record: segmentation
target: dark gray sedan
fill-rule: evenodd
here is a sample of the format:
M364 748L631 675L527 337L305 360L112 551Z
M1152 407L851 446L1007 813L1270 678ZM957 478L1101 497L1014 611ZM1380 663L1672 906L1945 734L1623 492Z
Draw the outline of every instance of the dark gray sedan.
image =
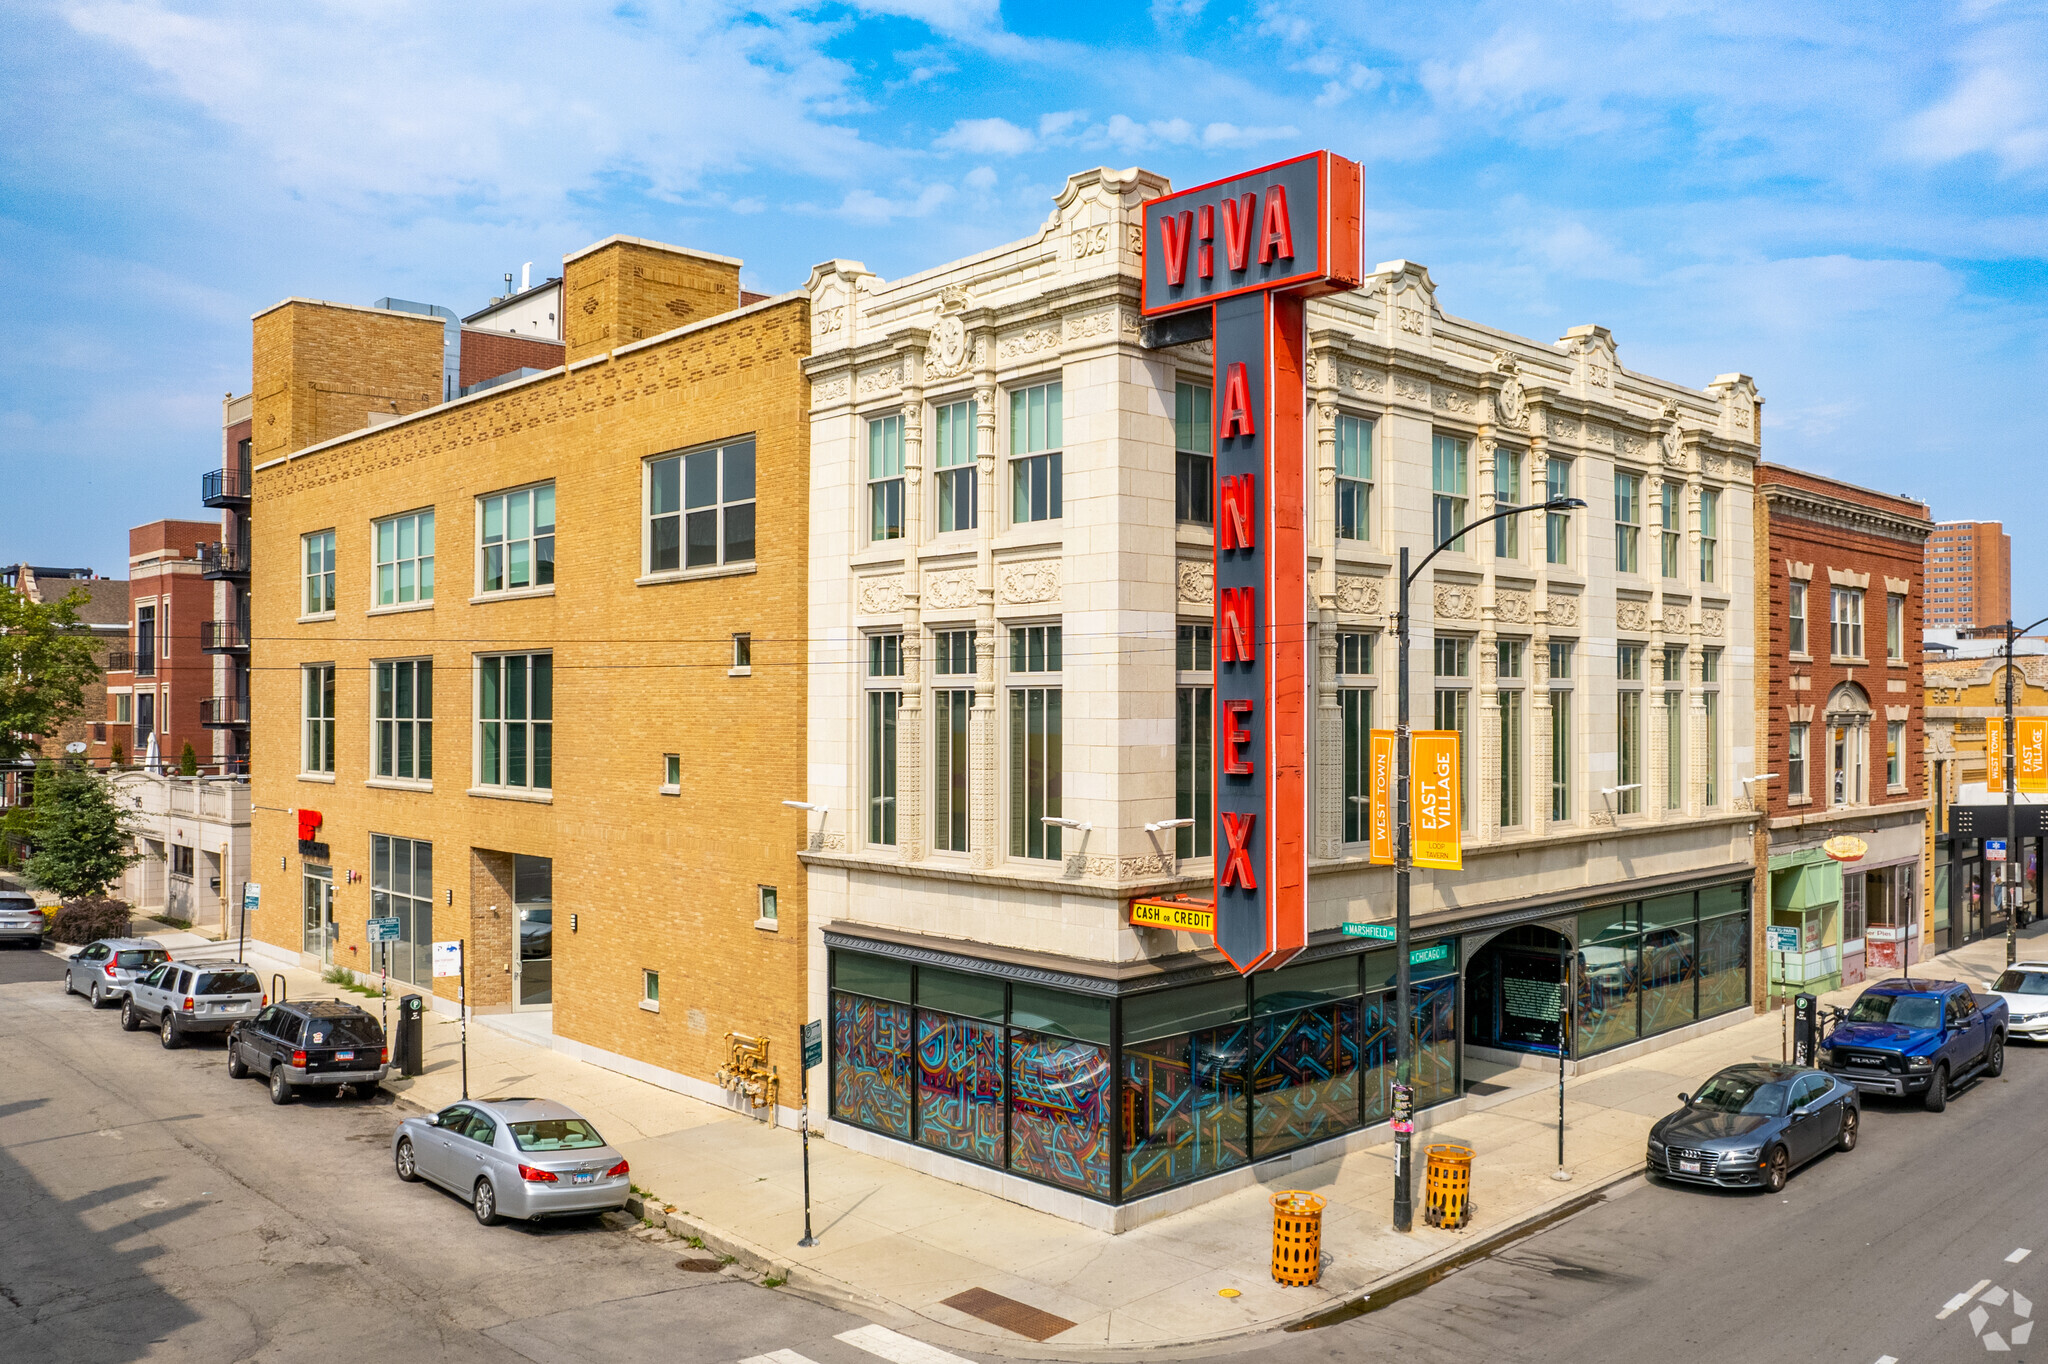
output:
M1854 1150L1860 1125L1860 1097L1855 1089L1820 1070L1782 1064L1743 1064L1722 1069L1692 1096L1678 1095L1684 1107L1653 1124L1649 1135L1647 1165L1650 1173L1670 1179L1726 1187L1782 1191L1792 1170L1830 1150Z

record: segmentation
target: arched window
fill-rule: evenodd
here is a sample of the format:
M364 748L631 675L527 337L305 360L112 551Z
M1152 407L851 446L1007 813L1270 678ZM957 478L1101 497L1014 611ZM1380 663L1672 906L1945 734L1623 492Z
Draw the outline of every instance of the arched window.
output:
M1829 774L1829 802L1831 806L1861 805L1868 801L1868 760L1872 709L1866 693L1856 683L1843 683L1829 695L1825 713Z

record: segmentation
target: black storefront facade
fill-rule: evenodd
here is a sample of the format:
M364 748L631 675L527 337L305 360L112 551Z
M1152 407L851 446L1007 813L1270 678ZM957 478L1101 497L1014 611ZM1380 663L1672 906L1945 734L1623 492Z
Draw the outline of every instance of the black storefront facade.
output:
M836 922L825 929L829 976L828 1113L850 1143L917 1163L943 1159L947 1176L998 1186L1029 1203L1064 1194L1103 1209L1083 1220L1120 1229L1235 1187L1230 1177L1290 1156L1301 1165L1335 1154L1341 1139L1386 1123L1395 1052L1394 954L1390 945L1321 932L1288 967L1240 978L1213 951L1112 967ZM1750 867L1737 865L1566 895L1418 917L1411 949L1416 1101L1426 1121L1463 1110L1469 1057L1556 1055L1561 1029L1574 1059L1600 1057L1748 1007L1751 996Z
M1988 841L2009 841L2006 857L2020 868L2022 926L2039 916L2043 902L2043 865L2048 837L2048 806L2023 804L2014 807L2018 838L2008 840L2006 809L2003 804L1949 805L1935 846L1933 950L1944 951L2007 932L2007 910L1996 889L2001 863L1989 855Z

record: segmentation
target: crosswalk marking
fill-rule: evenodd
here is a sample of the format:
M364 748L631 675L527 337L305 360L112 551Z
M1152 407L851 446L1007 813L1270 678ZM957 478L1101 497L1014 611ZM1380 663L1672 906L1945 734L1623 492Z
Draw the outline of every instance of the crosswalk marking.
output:
M1991 1285L1991 1281L1986 1278L1948 1300L1941 1311L1937 1315L1937 1320L1943 1320L1967 1304L1979 1293Z
M2016 1264L2026 1259L2031 1252L2029 1248L2020 1248L2015 1250L2005 1258L2005 1263Z
M795 1351L787 1349L780 1349L769 1353L755 1356L739 1362L741 1364L814 1364L816 1362Z
M965 1359L934 1346L913 1339L878 1325L869 1325L837 1335L837 1340L897 1364L970 1364Z

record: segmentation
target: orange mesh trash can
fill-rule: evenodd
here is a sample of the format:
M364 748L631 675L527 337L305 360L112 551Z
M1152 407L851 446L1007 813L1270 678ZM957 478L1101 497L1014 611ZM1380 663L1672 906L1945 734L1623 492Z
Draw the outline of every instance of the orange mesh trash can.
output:
M1270 1197L1274 1213L1272 1274L1280 1284L1305 1286L1317 1283L1320 1273L1320 1224L1325 1202L1324 1198L1302 1191L1281 1191Z
M1430 1145L1427 1149L1426 1188L1424 1219L1428 1225L1449 1229L1462 1228L1468 1220L1471 1164L1474 1152L1472 1147L1463 1143L1451 1142Z

